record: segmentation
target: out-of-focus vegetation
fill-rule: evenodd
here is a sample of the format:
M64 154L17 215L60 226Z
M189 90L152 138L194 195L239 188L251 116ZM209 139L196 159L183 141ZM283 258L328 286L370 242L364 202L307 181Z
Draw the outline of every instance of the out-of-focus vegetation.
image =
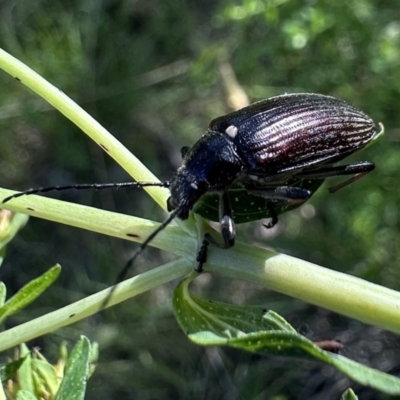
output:
M161 179L168 179L180 162L180 147L192 144L205 130L210 120L246 103L246 94L251 102L285 92L317 92L343 98L385 124L386 135L376 144L351 159L374 161L378 169L367 177L331 196L323 186L308 204L282 217L279 226L267 232L259 222L239 226L239 239L266 246L396 289L400 288L399 176L400 164L398 138L400 134L400 9L395 2L361 1L333 2L328 0L303 2L246 0L242 2L154 0L144 1L51 1L19 2L4 0L0 4L0 45L74 98L139 157ZM338 398L350 382L334 369L314 363L277 358L269 358L218 348L197 348L182 334L172 314L171 296L174 286L164 286L136 299L29 344L56 350L63 339L74 341L83 333L100 344L100 364L90 381L87 398L131 399L178 398L312 399ZM6 74L0 74L0 186L16 189L79 182L124 181L130 178L67 120ZM20 287L58 261L65 268L57 283L36 303L7 323L9 327L71 302L111 284L134 248L132 244L40 220L32 220L10 247L1 272L9 291ZM344 344L343 353L362 363L399 375L399 339L393 335L246 283L205 274L196 288L208 297L239 304L261 304L282 314L295 328L313 340L335 338ZM134 215L163 219L163 215L142 191L64 193L61 198ZM135 272L149 269L168 256L150 249L136 264ZM384 395L353 385L361 399L385 399Z

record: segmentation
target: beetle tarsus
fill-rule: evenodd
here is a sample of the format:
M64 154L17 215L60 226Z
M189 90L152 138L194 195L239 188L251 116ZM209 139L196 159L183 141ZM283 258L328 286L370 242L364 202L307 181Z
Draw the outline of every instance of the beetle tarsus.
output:
M270 229L274 227L278 222L278 216L275 209L273 205L269 203L267 203L267 207L269 211L271 218L271 219L267 224L263 224L263 225L265 228Z
M205 235L201 246L197 256L195 260L199 263L195 269L196 272L201 273L203 272L203 265L206 263L207 259L208 248L210 243L208 235Z

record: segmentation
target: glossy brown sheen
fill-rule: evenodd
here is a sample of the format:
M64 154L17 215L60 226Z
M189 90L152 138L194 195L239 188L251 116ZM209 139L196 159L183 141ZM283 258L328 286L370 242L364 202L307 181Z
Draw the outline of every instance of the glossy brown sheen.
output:
M242 160L248 162L250 169L259 170L269 174L284 170L291 171L305 167L309 168L317 164L333 163L342 159L365 146L376 134L375 124L369 116L346 102L332 97L318 94L288 94L261 101L238 111L213 120L210 125L210 131L224 132L230 126L235 126L239 132L233 140L239 150Z

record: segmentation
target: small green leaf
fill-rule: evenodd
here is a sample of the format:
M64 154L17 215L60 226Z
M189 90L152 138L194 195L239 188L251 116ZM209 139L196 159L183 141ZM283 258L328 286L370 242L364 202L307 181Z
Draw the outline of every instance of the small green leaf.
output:
M295 329L282 317L278 314L271 310L269 312L264 314L263 316L264 320L268 321L268 323L271 327L271 329L275 328L277 330L287 331L290 332L297 333Z
M31 393L35 393L35 388L33 379L32 366L32 358L28 348L25 344L20 344L20 357L24 357L24 361L17 372L19 387L21 390L26 391Z
M5 318L16 313L25 307L33 301L47 289L56 279L60 273L61 269L60 265L56 265L48 270L48 271L39 277L33 280L26 285L22 288L0 308L0 322L3 322Z
M358 398L355 394L351 388L349 388L342 394L341 399L342 400L358 400Z
M12 379L19 369L24 361L25 361L25 357L22 357L17 360L11 362L5 365L0 368L0 380L5 383L7 380Z
M6 255L6 251L7 247L5 246L1 248L0 249L0 266L1 266L3 262Z
M228 195L232 210L232 216L236 224L244 223L271 217L268 205L271 201L259 196L257 196L240 186L237 185L228 190ZM208 220L215 221L219 221L219 206L220 198L218 194L210 193L201 197L199 201L193 206L193 211ZM314 180L306 179L293 178L284 184L287 186L298 187L304 189L309 190L314 194L324 181L323 179ZM285 202L273 202L275 211L278 215L297 208L303 204L303 202L289 205Z
M24 390L19 390L17 394L17 400L37 400L37 397L33 394L28 391Z
M83 336L81 338L72 350L69 356L64 372L64 377L62 381L58 392L54 400L83 400L85 393L89 370L89 365L91 354L91 346L89 340Z
M0 282L0 310L3 306L5 302L7 291L5 284L2 282Z
M52 399L57 392L59 388L59 379L56 373L55 367L46 361L44 360L32 358L32 368L40 379L41 384L45 389L45 390L50 392Z
M325 351L305 337L299 334L281 317L272 311L266 312L261 307L251 306L235 306L223 303L207 301L190 295L188 290L189 280L184 280L175 291L173 301L174 311L177 319L182 328L193 342L204 346L219 345L225 345L244 350L272 355L291 356L322 361L336 368L364 386L370 386L389 394L400 394L400 379L365 366L342 356Z

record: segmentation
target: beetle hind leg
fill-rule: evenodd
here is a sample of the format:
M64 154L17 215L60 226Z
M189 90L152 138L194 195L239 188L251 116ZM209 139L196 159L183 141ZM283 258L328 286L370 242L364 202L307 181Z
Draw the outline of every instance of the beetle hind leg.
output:
M336 185L332 186L328 189L330 193L334 193L339 190L348 185L360 179L366 175L373 170L374 170L375 166L373 163L366 161L359 162L342 166L327 167L312 171L300 173L302 174L297 175L302 178L315 179L324 179L330 177L346 175L353 175L353 176L340 183Z

